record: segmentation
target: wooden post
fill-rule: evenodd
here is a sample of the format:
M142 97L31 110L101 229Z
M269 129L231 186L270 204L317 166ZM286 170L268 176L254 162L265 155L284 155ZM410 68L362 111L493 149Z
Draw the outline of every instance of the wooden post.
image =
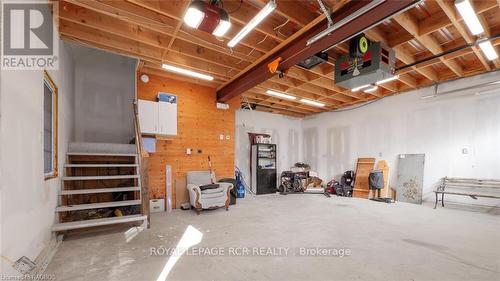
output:
M150 216L149 195L149 176L148 172L149 168L149 158L147 157L142 158L141 156L140 172L141 188L141 193L142 203L141 212L143 215L147 215L147 228L150 228Z
M134 114L135 136L136 140L135 141L138 157L138 162L140 174L141 188L141 213L147 216L147 228L150 228L150 218L149 195L149 176L148 172L149 168L149 153L144 150L142 140L139 120L137 100L135 100L133 104Z

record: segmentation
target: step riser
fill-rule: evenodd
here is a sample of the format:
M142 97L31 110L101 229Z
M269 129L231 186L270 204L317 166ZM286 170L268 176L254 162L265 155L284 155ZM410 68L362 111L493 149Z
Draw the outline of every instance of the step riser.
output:
M87 176L77 177L79 176L73 177L63 177L62 181L71 181L90 180L104 180L123 179L138 179L139 177L139 175L125 175L121 176Z
M112 202L108 202L89 204L80 204L68 206L60 206L56 208L56 212L66 212L71 211L86 210L104 208L119 207L128 206L141 205L141 201L142 200L138 199L137 200L117 201Z
M64 167L67 168L120 168L125 167L136 168L139 166L136 164L65 164Z
M140 187L124 187L122 188L107 188L91 189L71 190L65 190L61 191L60 195L63 196L73 195L92 194L103 193L122 192L137 191L141 191Z
M82 152L84 153L74 152L69 152L68 151L67 156L98 156L117 157L137 157L137 154L121 153L88 153Z

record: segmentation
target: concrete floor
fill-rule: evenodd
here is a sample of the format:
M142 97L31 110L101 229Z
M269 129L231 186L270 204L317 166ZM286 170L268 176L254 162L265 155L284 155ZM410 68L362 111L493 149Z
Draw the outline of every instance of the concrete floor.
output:
M481 213L445 208L434 210L430 207L400 203L388 204L359 199L335 197L329 198L319 195L269 195L241 200L227 212L222 209L205 212L198 216L194 211L178 211L152 215L152 229L143 232L127 244L123 236L124 227L118 227L97 232L67 236L47 269L46 274L55 274L57 280L156 280L170 256L150 256L151 247L174 247L190 224L203 233L202 242L195 247L197 251L222 247L223 255L213 256L197 256L194 251L180 258L168 275L167 280L500 280L500 216L490 213ZM351 255L342 257L334 256L313 257L300 255L300 248L312 248L316 247L350 249ZM229 250L237 247L245 247L251 251L257 247L282 247L282 255L270 256L257 255L229 256ZM284 255L284 248L289 248L288 255Z

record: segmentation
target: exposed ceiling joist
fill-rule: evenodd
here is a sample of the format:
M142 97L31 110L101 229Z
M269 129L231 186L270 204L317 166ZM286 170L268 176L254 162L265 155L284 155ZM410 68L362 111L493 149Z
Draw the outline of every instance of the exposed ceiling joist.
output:
M182 18L190 1L186 0L60 0L61 38L96 48L139 59L142 65L140 72L216 87L223 85L247 71L273 54L282 46L297 39L302 34L326 19L319 10L315 0L277 0L278 7L238 45L232 48L227 47L227 43L268 0L244 0L237 12L230 14L233 26L226 36L218 38L199 30L190 28L183 24ZM267 111L296 114L308 115L358 104L396 93L459 77L464 77L500 68L500 60L488 61L477 46L462 46L476 42L477 38L469 33L451 0L440 0L436 2L423 2L417 7L404 12L404 16L412 20L404 26L393 20L386 20L364 32L373 41L382 41L395 50L398 80L381 85L374 93L352 92L336 85L334 79L334 66L336 58L348 53L348 45L345 41L329 50L330 60L309 70L294 66L289 69L287 75L281 79L276 76L246 91L243 95L253 95L251 102L258 103ZM484 36L497 36L500 32L500 18L496 17L500 12L498 0L470 0L485 30ZM161 67L162 62L214 76L215 81L202 81L166 72ZM295 101L281 100L265 93L269 87L298 97ZM334 12L347 5L364 1L322 0ZM326 103L323 108L306 105L300 102L301 97ZM225 8L232 11L239 7L240 0L223 0ZM495 47L500 44L500 39L491 41Z

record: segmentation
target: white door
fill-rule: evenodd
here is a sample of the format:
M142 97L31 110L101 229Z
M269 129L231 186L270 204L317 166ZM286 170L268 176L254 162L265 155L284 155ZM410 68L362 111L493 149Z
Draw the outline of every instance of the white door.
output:
M158 108L159 112L158 116L159 130L161 135L166 135L173 136L177 135L177 103L162 102L158 102Z
M156 134L159 132L158 119L158 104L157 102L142 100L138 100L139 120L140 127L141 133L146 134Z

